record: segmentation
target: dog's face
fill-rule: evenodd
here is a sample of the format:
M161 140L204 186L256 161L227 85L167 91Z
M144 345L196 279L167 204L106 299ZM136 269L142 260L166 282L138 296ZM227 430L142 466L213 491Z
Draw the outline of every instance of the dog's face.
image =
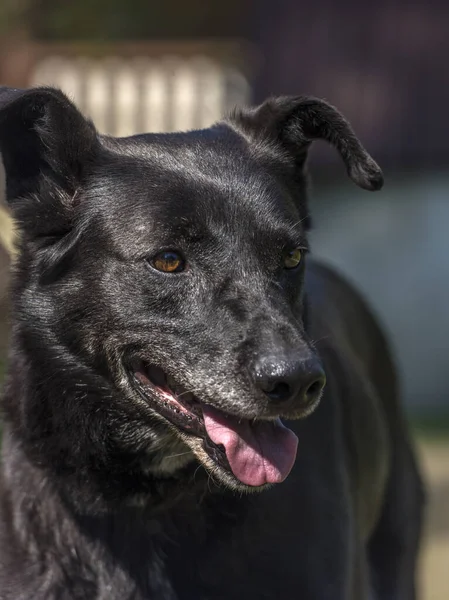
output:
M27 289L17 286L16 302L20 316L71 357L102 379L113 407L114 421L105 443L129 452L138 439L149 455L148 470L166 476L196 458L224 484L243 490L259 489L285 479L296 457L296 437L280 420L306 417L318 403L325 383L324 372L305 327L303 283L308 247L304 165L308 146L313 138L324 138L338 148L354 181L367 189L378 189L383 181L379 170L336 109L316 99L288 98L269 101L257 109L243 111L209 129L196 132L114 139L101 137L60 92L46 89L23 92L7 90L0 98L0 145L7 176L7 197L22 231L20 269Z

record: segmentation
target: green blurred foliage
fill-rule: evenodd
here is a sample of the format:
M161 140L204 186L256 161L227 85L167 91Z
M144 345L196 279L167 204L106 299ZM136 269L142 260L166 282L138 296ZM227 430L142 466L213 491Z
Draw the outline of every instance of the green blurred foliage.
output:
M244 3L239 3L235 0L210 0L206 2L201 0L126 0L36 0L0 0L0 33L16 27L25 29L32 37L45 40L62 40L66 39L89 40L151 39L164 38L235 36L240 34L244 25L243 10Z
M0 35L7 34L11 31L22 27L22 25L28 22L31 7L35 2L35 0L0 0Z

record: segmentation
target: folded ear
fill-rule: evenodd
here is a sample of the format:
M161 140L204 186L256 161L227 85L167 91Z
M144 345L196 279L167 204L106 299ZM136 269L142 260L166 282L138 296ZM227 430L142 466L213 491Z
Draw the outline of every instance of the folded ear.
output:
M379 190L383 184L383 176L379 167L362 146L348 122L337 109L324 101L313 97L280 97L268 100L258 107L237 113L232 117L232 121L244 130L245 134L253 137L258 140L264 139L270 142L278 142L293 157L298 168L303 169L309 148L313 140L325 140L336 148L344 162L349 176L358 186L371 191Z
M27 90L22 90L0 87L0 150L6 174L6 200L14 207L14 200L38 192L43 179L52 179L57 186L68 194L73 194L82 175L84 167L94 153L98 142L97 133L92 123L85 118L61 91L50 88L38 88Z

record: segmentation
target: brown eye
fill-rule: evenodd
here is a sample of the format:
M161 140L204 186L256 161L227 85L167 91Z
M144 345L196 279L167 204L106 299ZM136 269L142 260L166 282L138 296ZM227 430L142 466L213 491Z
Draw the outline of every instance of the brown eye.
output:
M297 267L301 261L302 253L301 249L297 248L285 253L283 259L284 268L289 269L293 269Z
M163 251L156 255L150 262L150 263L156 270L167 273L175 273L183 271L185 268L185 262L183 258L179 253L172 251Z

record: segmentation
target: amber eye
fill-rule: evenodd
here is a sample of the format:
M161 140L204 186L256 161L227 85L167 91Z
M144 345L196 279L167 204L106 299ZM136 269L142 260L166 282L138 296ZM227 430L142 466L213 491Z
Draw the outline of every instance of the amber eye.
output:
M302 253L301 249L297 248L292 250L291 250L284 253L283 260L284 268L289 269L293 269L297 267L301 261Z
M155 256L150 262L150 263L156 270L167 273L177 273L183 271L185 268L185 262L182 256L178 253L174 251L162 251Z

